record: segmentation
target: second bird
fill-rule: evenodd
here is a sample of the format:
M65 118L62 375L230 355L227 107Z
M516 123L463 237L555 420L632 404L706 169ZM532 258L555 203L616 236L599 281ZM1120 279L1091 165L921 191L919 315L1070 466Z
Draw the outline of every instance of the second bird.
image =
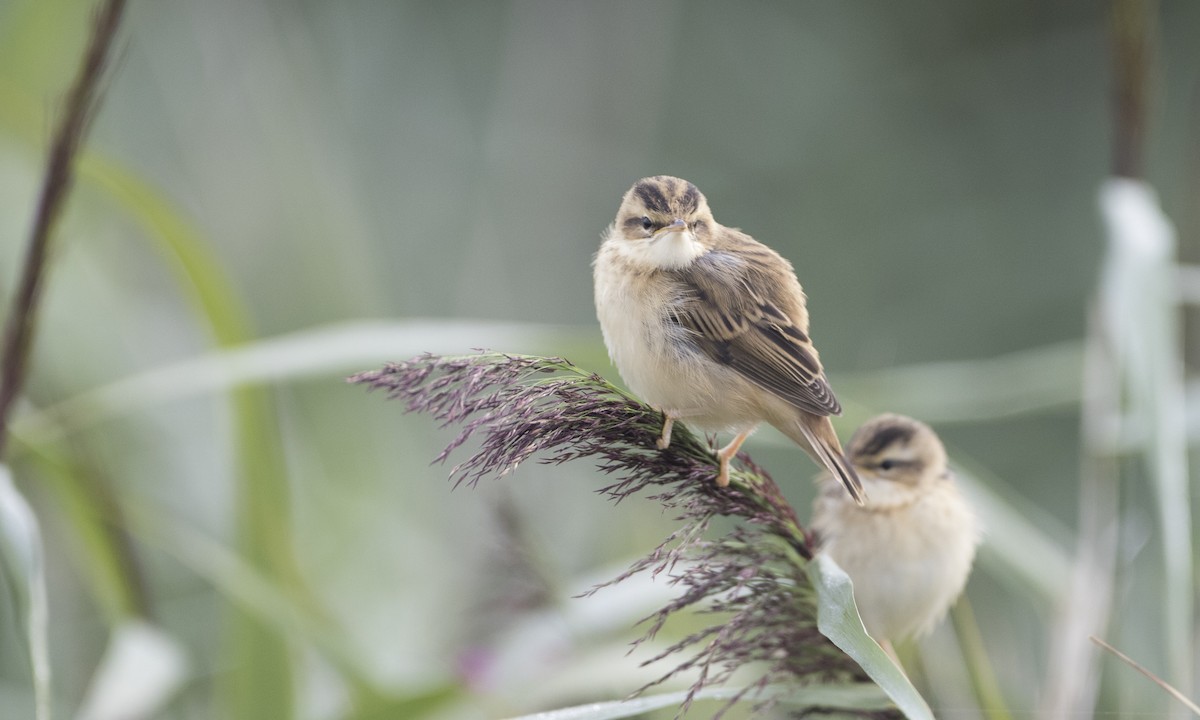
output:
M669 447L673 422L679 418L705 431L736 433L733 441L717 452L720 463L717 485L728 485L730 461L756 426L767 421L806 450L838 478L858 504L862 502L862 484L845 457L829 417L841 412L808 333L809 320L804 294L789 261L740 230L717 224L704 196L691 182L664 175L639 180L625 195L614 223L610 226L594 262L595 304L609 354L629 387L666 416L658 447Z

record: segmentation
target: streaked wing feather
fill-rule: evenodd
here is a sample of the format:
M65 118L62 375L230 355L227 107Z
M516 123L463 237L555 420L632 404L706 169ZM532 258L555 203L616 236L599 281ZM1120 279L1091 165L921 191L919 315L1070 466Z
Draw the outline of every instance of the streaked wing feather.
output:
M686 291L670 314L683 326L689 329L698 348L715 361L730 367L760 386L774 393L802 410L820 415L840 414L841 408L825 378L819 361L803 327L802 309L789 312L784 308L797 307L798 299L771 298L771 292L791 292L795 277L777 277L779 272L761 263L735 263L713 251L677 274Z

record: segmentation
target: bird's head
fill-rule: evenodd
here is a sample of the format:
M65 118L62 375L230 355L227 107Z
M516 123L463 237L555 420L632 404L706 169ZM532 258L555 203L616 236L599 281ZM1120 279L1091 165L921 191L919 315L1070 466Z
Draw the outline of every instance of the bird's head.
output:
M895 484L916 489L942 480L948 476L946 451L936 433L927 425L911 418L895 414L886 414L871 419L857 430L846 447L846 455L864 482L874 481ZM869 489L867 494L874 497Z
M625 195L609 236L625 245L622 252L640 264L664 269L684 267L709 249L717 226L703 194L691 182L670 176L655 176L642 179L635 183Z

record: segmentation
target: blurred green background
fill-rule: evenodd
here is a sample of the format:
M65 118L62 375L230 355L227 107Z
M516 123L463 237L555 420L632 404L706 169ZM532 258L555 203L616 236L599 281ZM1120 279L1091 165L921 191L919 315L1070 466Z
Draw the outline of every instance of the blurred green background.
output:
M589 466L523 467L511 478L453 492L431 460L454 433L342 382L344 375L417 353L490 349L564 356L613 378L592 309L590 260L627 187L645 174L676 174L699 185L722 223L742 228L791 259L810 298L814 338L847 414L837 425L844 438L871 413L892 409L931 421L962 466L1070 557L1080 489L1080 354L1105 246L1095 194L1111 168L1110 56L1106 2L831 3L331 2L133 2L68 212L59 227L11 468L39 515L47 547L57 712L69 717L82 698L115 622L144 614L178 642L189 660L185 683L161 717L383 717L490 718L621 696L656 676L625 655L633 622L662 604L662 583L569 599L655 546L672 528L671 518L649 501L610 506L592 493L604 483ZM55 114L82 52L92 3L74 0L0 0L0 298L11 299ZM1183 255L1196 257L1200 227L1200 3L1162 1L1146 144L1147 174L1179 231ZM1063 608L1029 585L1050 557L1003 558L993 528L967 591L1000 692L1016 717L1034 715L1050 693L1048 646ZM1109 640L1164 673L1157 599L1161 573L1153 493L1132 461L1122 493L1122 540ZM950 627L923 643L928 697L941 717L979 717ZM0 602L0 718L30 716L32 688L17 606ZM815 465L765 430L748 445L806 517ZM1098 712L1161 713L1168 701L1121 665L1104 664ZM221 345L259 353L241 367L213 355ZM906 367L932 382L904 386ZM230 390L237 371L260 382Z

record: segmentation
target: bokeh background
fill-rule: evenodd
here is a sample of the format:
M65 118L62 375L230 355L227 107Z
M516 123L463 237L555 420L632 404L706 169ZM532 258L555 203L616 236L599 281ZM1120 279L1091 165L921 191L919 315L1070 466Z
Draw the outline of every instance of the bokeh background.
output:
M637 583L584 601L571 598L658 544L673 522L649 501L611 506L593 493L604 482L590 466L523 467L505 480L453 491L432 459L454 433L341 381L348 374L425 351L464 352L476 347L563 356L614 379L592 311L590 260L628 185L645 174L676 174L699 185L722 223L742 228L791 259L810 298L814 337L847 413L837 424L844 438L868 415L889 409L923 418L938 428L989 520L989 535L966 594L975 622L947 624L908 655L939 717L1047 716L1065 686L1052 648L1071 615L1069 585L1080 536L1082 349L1106 247L1096 194L1114 164L1108 3L483 2L133 1L56 246L10 466L42 523L50 585L51 651L58 714L73 716L117 626L131 616L148 617L187 658L182 682L161 717L371 717L492 718L622 696L655 676L626 653L635 622L662 603L664 584ZM92 3L79 0L0 0L0 298L11 299L54 117L82 53ZM1189 258L1200 248L1200 3L1163 0L1150 70L1144 168ZM1119 550L1109 592L1113 619L1096 630L1158 673L1170 675L1159 596L1164 578L1155 490L1135 457L1121 463ZM1098 713L1143 717L1164 712L1169 700L1148 682L1089 648L1077 672ZM18 602L0 601L0 718L29 717L34 697ZM766 429L746 446L807 517L815 465ZM982 667L995 683L990 701L973 687L963 664Z

